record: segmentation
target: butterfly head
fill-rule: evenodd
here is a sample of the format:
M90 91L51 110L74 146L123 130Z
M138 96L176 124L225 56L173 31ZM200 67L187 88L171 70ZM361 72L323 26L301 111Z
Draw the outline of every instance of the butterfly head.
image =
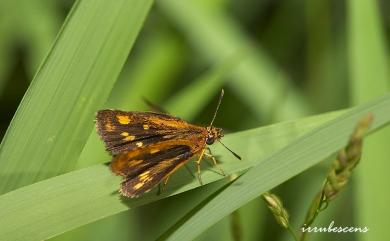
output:
M207 127L207 133L206 140L205 140L207 145L212 145L216 140L220 140L223 135L222 130L221 128L217 128L212 126L208 126L210 127Z

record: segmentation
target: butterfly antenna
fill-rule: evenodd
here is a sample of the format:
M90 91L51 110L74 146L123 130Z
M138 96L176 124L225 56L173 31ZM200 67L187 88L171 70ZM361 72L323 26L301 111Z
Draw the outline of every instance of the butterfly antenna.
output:
M237 159L241 160L242 158L236 153L229 148L219 140L218 140L224 147L234 155Z
M209 126L210 127L211 127L215 119L220 105L223 97L224 95L224 91L222 88L221 93L219 99L218 104L213 117L211 122Z

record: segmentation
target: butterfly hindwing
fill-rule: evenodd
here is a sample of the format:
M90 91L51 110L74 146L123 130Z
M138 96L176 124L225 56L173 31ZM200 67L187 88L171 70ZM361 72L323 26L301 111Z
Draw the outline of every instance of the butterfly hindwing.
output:
M122 166L122 170L123 174L127 172L126 177L121 186L121 192L124 196L131 197L135 197L143 193L150 191L154 186L174 172L177 169L183 165L192 157L191 148L185 145L179 145L175 146L171 146L164 150L148 155L143 154L133 158L134 159L127 160L128 166ZM135 159L139 164L131 166L130 163L134 162ZM116 165L114 161L112 165ZM124 163L123 158L121 163Z
M155 145L151 146L138 150L126 152L118 155L114 157L110 165L112 171L117 174L126 177L131 177L135 176L139 174L145 170L157 164L161 161L175 158L183 154L191 153L190 147L186 145L170 145L166 144L164 145Z

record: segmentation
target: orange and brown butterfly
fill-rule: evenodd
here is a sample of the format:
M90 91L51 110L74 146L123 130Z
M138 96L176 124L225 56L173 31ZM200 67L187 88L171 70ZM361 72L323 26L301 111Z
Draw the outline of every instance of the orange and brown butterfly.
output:
M192 157L197 156L198 158L196 162L199 181L202 184L200 176L200 164L204 156L210 158L218 168L217 162L207 146L212 144L223 136L221 129L212 126L224 92L222 90L216 111L210 125L206 127L202 127L190 124L183 120L163 113L149 112L130 112L108 109L98 111L96 118L96 127L98 132L105 144L106 148L113 157L110 165L111 169L114 173L124 177L120 190L121 194L127 197L136 197L149 191L162 181L165 186L171 174L188 162ZM225 146L231 152L238 158L241 158Z

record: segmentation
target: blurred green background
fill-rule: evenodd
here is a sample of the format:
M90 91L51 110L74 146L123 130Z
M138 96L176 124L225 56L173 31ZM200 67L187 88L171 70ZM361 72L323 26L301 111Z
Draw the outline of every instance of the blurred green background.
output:
M215 124L229 133L353 106L384 94L389 88L389 67L390 1L354 0L345 1L333 0L246 0L238 1L216 0L158 0L152 7L106 104L101 107L118 108L125 110L147 110L143 97L159 104L174 114L194 123L205 125L210 121L221 88L225 88L225 96ZM48 53L66 17L73 5L73 1L57 0L0 0L0 135L4 135L15 112L38 68ZM371 231L365 234L314 234L308 240L387 240L390 234L386 228L389 211L386 206L390 196L383 188L389 181L384 170L390 170L389 151L385 146L390 137L388 131L374 136L368 140L364 159L351 184L321 217L317 226L328 225L332 219L339 226L368 226ZM51 240L154 240L170 226L170 213L165 212L166 207L192 198L201 190L196 190L189 195L180 195L106 218L56 237ZM239 219L243 240L291 240L286 231L278 226L259 197L238 210L236 214L222 220L195 240L234 240L231 225ZM330 162L325 162L310 169L274 190L283 200L291 215L291 220L297 228L306 212L308 204L320 186ZM97 136L92 133L77 163L79 168L110 160ZM189 108L188 97L199 104L194 108ZM93 159L104 154L106 159ZM376 162L363 163L368 158Z

